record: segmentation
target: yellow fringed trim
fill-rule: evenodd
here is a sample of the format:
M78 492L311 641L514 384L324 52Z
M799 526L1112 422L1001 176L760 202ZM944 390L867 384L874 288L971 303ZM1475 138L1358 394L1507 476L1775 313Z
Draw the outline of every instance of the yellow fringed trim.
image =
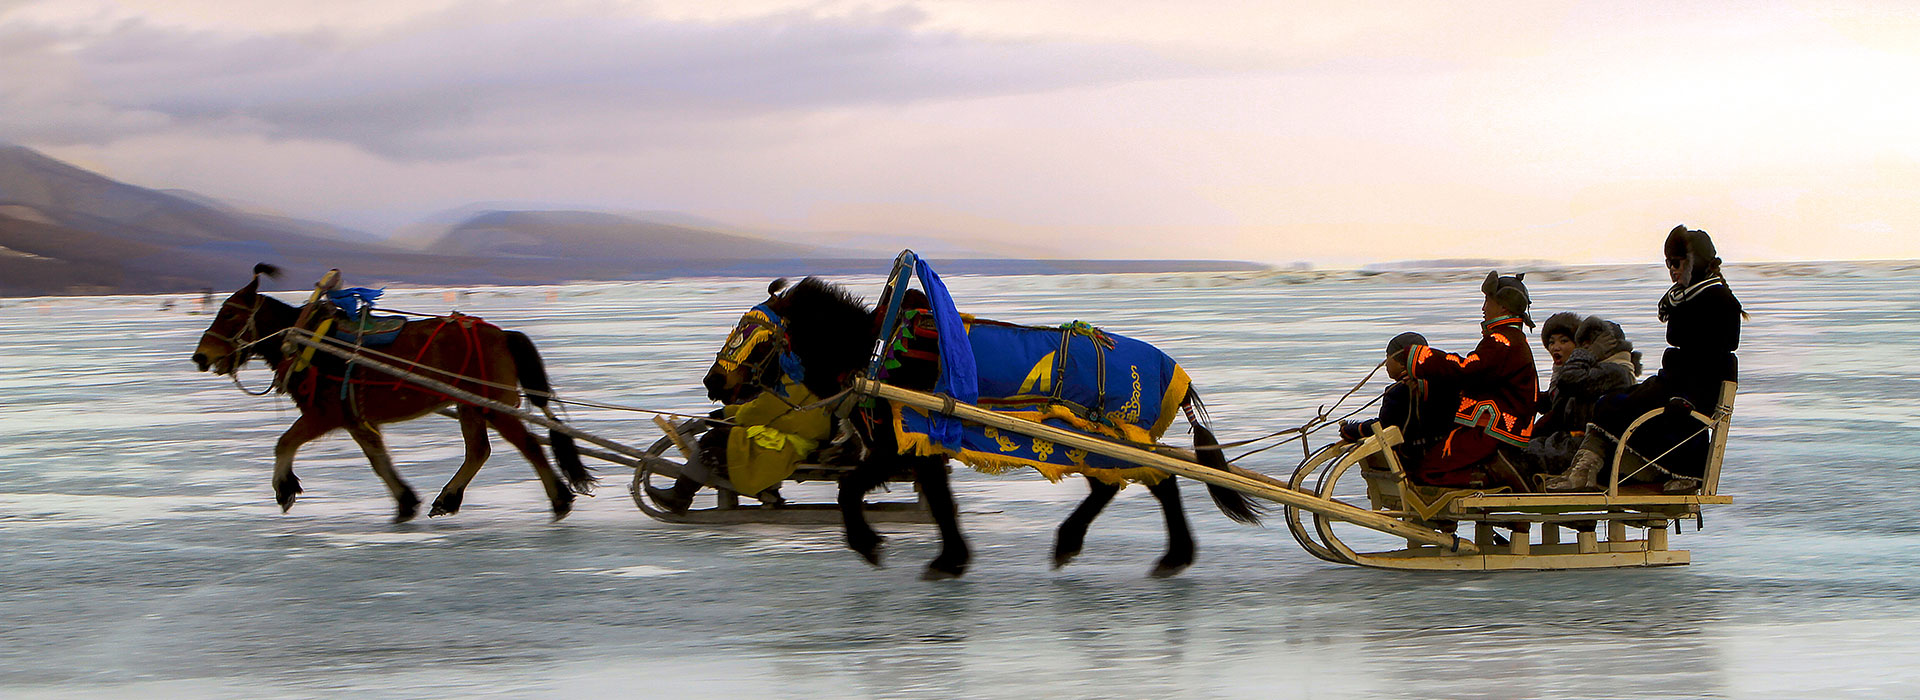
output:
M1163 395L1162 403L1156 422L1151 430L1151 440L1156 441L1167 431L1190 389L1190 378L1184 370L1176 364Z

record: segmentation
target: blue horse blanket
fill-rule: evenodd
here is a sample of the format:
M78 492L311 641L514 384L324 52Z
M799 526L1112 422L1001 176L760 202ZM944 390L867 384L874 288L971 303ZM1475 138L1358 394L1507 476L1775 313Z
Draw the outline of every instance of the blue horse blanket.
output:
M1186 397L1190 383L1185 371L1170 357L1152 345L1076 322L1060 328L1029 327L969 318L965 328L977 371L978 407L1055 427L1135 443L1152 444L1166 431ZM896 437L903 453L952 456L975 468L992 472L1030 466L1055 482L1069 474L1084 473L1111 483L1157 482L1165 473L1077 449L1062 449L1051 441L965 423L958 444L932 439L935 417L919 409L894 403Z

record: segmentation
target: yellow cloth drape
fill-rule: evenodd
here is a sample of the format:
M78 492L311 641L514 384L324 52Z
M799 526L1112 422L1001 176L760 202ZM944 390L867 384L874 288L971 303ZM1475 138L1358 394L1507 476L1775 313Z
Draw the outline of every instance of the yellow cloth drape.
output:
M787 380L783 387L789 393L784 399L771 393L765 393L746 403L727 407L726 414L736 425L729 435L727 444L728 478L741 494L753 495L778 484L790 476L798 464L832 433L832 415L827 407L801 411L793 408L814 403L820 400L802 385Z

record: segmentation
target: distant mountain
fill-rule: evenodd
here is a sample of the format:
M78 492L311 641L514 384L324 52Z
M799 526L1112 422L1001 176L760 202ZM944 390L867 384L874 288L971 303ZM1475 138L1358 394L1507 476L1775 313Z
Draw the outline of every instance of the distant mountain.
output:
M563 257L580 259L699 260L758 260L853 257L851 251L780 242L604 213L579 211L487 211L452 226L444 235L426 247L426 252L485 257L535 258Z
M638 216L576 211L516 211L471 209L441 221L427 222L386 241L323 223L249 212L198 193L155 190L119 182L19 147L0 144L0 296L170 292L229 289L243 282L256 261L282 266L294 287L340 267L351 284L377 286L392 283L447 285L520 284L694 276L783 276L880 272L907 239L844 237L839 245L752 235L690 217L653 213ZM1038 274L1061 272L1224 270L1260 269L1248 263L1193 261L1143 261L1002 260L988 259L953 260L941 269L967 273ZM959 257L937 247L924 251L941 258Z
M264 260L310 269L344 253L349 257L379 256L387 249L379 244L330 237L337 227L246 213L213 205L204 197L185 197L115 181L18 146L0 146L0 247L11 253L0 255L0 294L92 293L128 291L178 291L223 286L246 273L253 263Z

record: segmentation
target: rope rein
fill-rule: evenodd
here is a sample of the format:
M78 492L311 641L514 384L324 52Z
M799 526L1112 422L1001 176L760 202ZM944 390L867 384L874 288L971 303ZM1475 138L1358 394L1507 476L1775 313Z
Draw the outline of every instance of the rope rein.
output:
M634 412L677 418L702 420L711 424L732 425L731 422L700 415L658 410L601 402L560 398L555 392L537 391L518 386L489 381L425 365L415 361L328 337L316 336L307 329L287 328L243 345L247 348L273 341L281 336L297 332L308 340L342 348L399 366L405 366L420 373L407 376L422 376L429 373L457 381L510 391L517 391L531 397L541 397L557 404L607 410ZM845 392L819 404L823 404L843 397ZM248 391L242 386L243 392L257 396L265 393ZM235 383L239 386L236 368ZM431 317L425 314L413 314Z
M320 336L307 329L287 328L249 342L235 344L237 354L296 332L310 341L326 344L414 370L398 378L401 383L408 376L436 375L454 381L521 393L530 397L544 398L555 404L605 410L632 412L703 421L711 425L737 425L730 421L706 416L595 401L562 398L552 391L539 391L469 376L326 336ZM1365 376L1330 405L1321 405L1313 416L1300 425L1275 431L1258 437L1196 448L1200 450L1229 450L1287 436L1271 444L1242 453L1227 460L1228 464L1300 440L1305 451L1304 440L1314 433L1364 412L1382 400L1379 396L1337 418L1333 417L1343 404L1373 379L1385 363L1383 359ZM795 404L777 392L771 392L793 412L837 406L856 392L850 387L828 397L802 406ZM231 376L236 387L248 395L259 396L272 392L278 385L278 377L261 391L248 390L239 380L239 370L237 366ZM389 313L436 319L440 315L387 309ZM250 314L247 327L230 341L243 337L254 328L254 314Z
M1227 460L1230 465L1244 458L1299 440L1305 451L1305 438L1329 425L1333 425L1366 411L1381 400L1383 396L1377 396L1365 404L1337 418L1330 418L1346 401L1372 380L1385 363L1384 358L1361 380L1353 386L1331 405L1321 405L1314 416L1299 426L1279 430L1255 438L1225 443L1216 446L1196 448L1202 450L1222 450L1250 445L1270 439L1287 435L1293 435L1272 444L1243 453Z

